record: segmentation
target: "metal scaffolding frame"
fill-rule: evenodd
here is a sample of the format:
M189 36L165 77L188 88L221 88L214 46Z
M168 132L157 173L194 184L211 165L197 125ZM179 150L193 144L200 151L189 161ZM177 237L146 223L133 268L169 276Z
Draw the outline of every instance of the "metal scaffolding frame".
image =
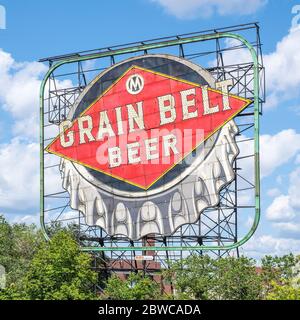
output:
M218 257L229 254L233 249L238 256L238 248L252 236L258 225L260 214L259 140L259 117L262 113L262 105L265 99L264 71L258 22L241 25L151 40L51 57L39 60L49 64L49 69L42 84L40 97L41 125L40 139L41 153L41 224L46 239L50 238L47 226L57 223L74 224L83 251L93 252L95 260L94 268L101 271L127 273L140 270L152 276L163 268L167 268L170 261L181 259L192 253L202 254L207 251ZM54 137L60 122L66 119L69 110L88 83L99 72L125 58L139 54L149 54L152 53L170 53L200 64L207 63L208 69L217 81L232 78L234 83L230 92L251 100L254 102L235 118L239 131L237 142L240 149L244 150L243 144L253 144L253 151L249 150L249 154L241 153L234 162L235 179L221 191L219 204L204 211L196 223L182 226L172 236L151 236L135 241L109 235L99 227L87 226L82 214L71 210L68 192L61 188L52 191L53 172L59 173L59 158L48 153L43 149ZM240 239L238 232L238 215L245 211L253 213L253 225L250 231ZM249 54L249 61L233 63L226 63L227 57L236 56L241 52ZM249 178L249 172L245 172L245 160L252 164L253 179ZM138 261L136 256L153 255L153 261ZM252 199L245 204L240 201L245 195Z

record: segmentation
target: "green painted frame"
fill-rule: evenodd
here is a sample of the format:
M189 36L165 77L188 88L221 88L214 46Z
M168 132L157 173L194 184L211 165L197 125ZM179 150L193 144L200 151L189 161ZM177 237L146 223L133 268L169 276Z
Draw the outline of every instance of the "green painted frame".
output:
M244 244L253 236L258 226L260 218L260 170L259 147L259 118L260 114L259 109L259 73L258 58L254 47L243 37L237 34L224 32L211 34L194 36L179 39L159 42L152 44L147 44L121 49L74 58L71 58L58 62L51 67L45 75L40 88L40 223L43 234L46 240L51 240L46 230L44 218L44 151L44 93L46 84L53 71L65 64L112 56L138 52L148 50L204 41L225 38L232 38L238 40L249 49L253 60L254 78L254 148L255 194L255 215L252 227L246 235L241 239L233 244L220 246L208 246L202 245L190 247L179 246L165 247L147 247L143 246L137 247L83 247L81 251L171 251L211 250L228 250L235 249Z

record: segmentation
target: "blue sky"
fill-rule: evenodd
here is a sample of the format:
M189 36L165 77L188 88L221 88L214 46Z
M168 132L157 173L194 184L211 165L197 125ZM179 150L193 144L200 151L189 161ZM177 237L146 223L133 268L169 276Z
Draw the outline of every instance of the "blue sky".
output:
M36 61L42 57L152 38L256 21L260 23L267 78L267 102L264 115L261 120L262 162L262 221L255 236L243 250L249 255L258 256L264 253L274 253L283 254L289 251L300 252L300 89L300 28L291 29L293 17L292 8L300 3L300 1L257 0L247 1L247 6L243 0L224 1L216 0L148 0L106 1L88 0L81 2L66 0L39 1L35 0L0 0L0 4L6 8L6 29L0 29L0 104L1 111L0 126L0 212L12 221L35 221L38 210L38 90L40 81L47 68ZM242 227L247 228L247 223Z

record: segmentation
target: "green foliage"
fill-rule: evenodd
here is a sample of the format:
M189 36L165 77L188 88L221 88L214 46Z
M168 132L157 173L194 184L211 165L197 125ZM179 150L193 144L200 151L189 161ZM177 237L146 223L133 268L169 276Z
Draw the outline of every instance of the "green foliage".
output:
M13 250L13 242L9 240L12 239L12 228L4 218L3 216L0 216L0 254L1 252L0 259L0 264L2 264L6 269L10 268L12 262L11 259L11 253Z
M173 264L171 268L165 275L169 280L173 279L174 284L177 289L177 298L182 299L198 299L202 300L213 299L230 299L234 300L253 299L259 299L261 290L261 284L260 277L257 275L253 259L242 257L238 259L230 257L219 259L213 259L208 256L202 256L192 255L180 262Z
M179 299L195 299L206 300L210 298L212 289L213 289L215 281L214 277L216 272L216 261L212 259L208 256L203 256L191 255L191 256L181 261L176 262L171 265L171 268L164 273L165 278L171 282L172 281L177 289L177 294Z
M245 257L237 258L229 257L218 259L213 259L208 256L191 255L185 259L171 264L170 269L163 271L163 279L172 283L175 292L162 295L160 291L160 285L149 277L139 273L132 273L125 281L114 275L107 280L107 273L95 273L91 268L92 260L90 255L81 251L76 240L78 233L78 227L74 225L66 228L59 224L52 224L49 229L52 239L49 243L44 240L40 230L35 225L15 224L10 224L0 215L0 264L5 267L7 274L7 287L0 292L0 299L98 299L142 300L161 299L198 299L202 300L215 299L241 300L248 299L289 300L300 300L300 258L291 254L280 257L276 256L267 256L262 259L261 269L257 269L253 260ZM96 283L106 287L101 297L97 296L94 290ZM104 255L94 257L98 264L107 259Z
M78 225L71 223L64 225L60 222L56 221L51 221L51 223L46 226L46 229L47 233L51 239L55 234L56 233L62 231L66 231L71 233L74 237L74 238L78 238L79 234L79 229Z
M159 299L160 295L160 286L153 280L146 276L144 276L140 273L131 273L127 279L125 280L120 279L117 275L113 275L108 279L107 284L102 297L103 299L122 300L148 300Z
M216 275L216 284L213 291L216 293L215 299L234 300L256 300L260 298L262 289L262 284L260 276L257 274L254 260L245 257L235 258L231 257L227 257L216 261L217 270Z
M267 296L274 288L274 284L283 285L283 284L288 285L292 280L298 276L300 272L299 268L296 268L297 264L299 264L300 259L292 254L288 254L280 257L276 256L273 257L268 255L263 258L261 267L262 269L261 275L264 286L264 295Z
M300 300L300 288L296 288L293 286L289 284L280 285L275 282L271 282L271 288L272 288L265 298L268 300Z
M297 275L294 268L299 261L299 257L297 257L292 254L288 254L280 257L276 256L273 257L268 255L263 258L262 259L262 274L264 278L267 281L273 280L275 281L279 281L280 279L289 280Z
M27 272L23 278L21 288L17 288L10 285L4 293L6 297L10 299L51 300L65 300L70 299L74 300L89 299L95 299L96 297L92 289L97 280L97 274L91 270L91 259L90 255L81 252L76 242L73 238L71 234L65 231L60 231L55 234L50 242L43 242L34 255Z
M35 225L17 224L9 225L7 221L0 215L0 264L5 267L7 275L7 284L9 285L18 286L20 280L27 271L36 249L43 240L41 233L36 227Z

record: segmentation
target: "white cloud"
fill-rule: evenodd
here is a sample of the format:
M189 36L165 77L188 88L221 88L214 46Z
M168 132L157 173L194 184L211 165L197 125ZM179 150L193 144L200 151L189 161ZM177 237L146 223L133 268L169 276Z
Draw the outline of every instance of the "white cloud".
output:
M292 171L289 176L289 185L287 194L281 194L275 197L270 205L267 209L266 214L267 219L276 223L272 224L278 229L280 229L281 233L284 234L292 232L293 234L297 233L297 230L300 231L300 173L300 167L298 167Z
M39 94L41 78L48 68L44 65L36 62L16 62L10 54L0 49L0 108L11 115L13 119L12 131L14 138L10 141L0 146L0 207L12 209L19 211L25 210L29 208L37 208L39 203L39 145L37 141L39 137ZM47 170L47 184L48 192L55 192L61 184L59 169L55 167ZM57 88L64 88L73 86L71 80L64 80L56 82Z
M298 102L293 102L294 105L289 108L299 114L299 103L300 93L299 89L300 83L300 61L300 28L289 29L289 33L277 43L274 51L268 54L263 54L263 59L265 68L266 82L266 102L264 105L264 110L272 109L281 104L283 109L285 107L284 103L293 99L298 99ZM223 54L224 65L234 65L240 63L248 63L253 61L248 49L244 48L225 51ZM230 39L226 39L225 42L228 48L241 44L238 40ZM210 61L209 66L216 65L216 61ZM289 112L287 108L285 112Z
M10 53L4 52L1 48L0 53L0 58L1 56L0 63L0 69L1 79L3 75L6 76L7 76L8 70L12 67L14 63L14 59L12 57Z
M254 218L252 216L248 216L247 219L244 224L248 229L252 227L254 222Z
M14 60L10 54L0 49L0 105L2 105L2 109L10 113L14 119L13 134L23 136L34 140L38 140L39 134L39 93L42 75L47 71L47 67L44 64L36 62L25 62L19 63ZM73 86L71 80L64 80L62 81L58 81L56 84L59 89Z
M7 213L3 215L7 216L7 218L10 223L17 223L34 224L39 225L40 212L37 212L33 214L9 214ZM78 212L74 210L70 210L64 212L59 215L59 217L58 221L62 222L64 224L68 224L73 223L78 221ZM45 212L45 221L46 223L52 220L53 221L57 218L58 214L57 213L49 212ZM0 215L2 214L1 212Z
M235 65L241 63L251 63L253 60L252 56L249 50L244 48L236 48L238 47L242 45L242 44L239 40L231 38L225 38L225 46L228 48L235 48L235 50L228 50L223 52L223 60L225 65ZM216 60L215 60L211 62L212 66L216 64Z
M261 176L262 178L270 175L279 167L287 163L294 157L295 157L300 150L300 133L298 133L293 129L287 129L279 132L273 135L264 134L260 136L260 156ZM239 144L241 155L250 155L254 153L254 142L246 138L248 137L242 135L239 140L245 140ZM248 177L250 181L253 181L253 174L254 162L253 158L246 158L242 164L244 173Z
M38 125L39 103L39 97L40 77L47 69L45 65L35 62L31 62L17 63L8 52L7 53L0 49L0 101L3 110L9 112L16 122L13 128L13 134L21 134L31 138L38 139Z
M295 217L295 213L293 208L290 203L290 197L287 195L281 195L277 197L276 197L271 204L267 209L266 214L267 219L273 221L284 221L291 220Z
M300 209L300 167L297 167L290 175L290 186L288 191L291 198L290 200L293 207L297 209Z
M285 101L295 98L299 98L300 72L300 57L299 53L300 49L300 28L295 28L290 30L287 36L277 43L275 51L264 56L264 62L266 69L266 82L268 94L266 107L269 108L275 107Z
M46 67L43 64L35 62L30 62L32 63L13 64L8 71L6 79L9 80L2 84L1 95L4 101L4 109L10 113L17 118L21 118L34 111L36 112L38 109L33 108L38 106L38 95L40 83L39 76L46 71Z
M39 203L39 143L27 143L19 138L15 138L9 143L0 145L0 207L12 209L19 211L25 210L29 208L37 208ZM48 187L49 193L57 190L57 186L61 186L61 181L58 169L54 168L49 172L48 179Z
M190 19L198 17L209 17L216 13L222 16L229 15L238 15L236 14L244 15L253 14L268 2L265 0L248 0L245 6L245 1L241 0L232 0L228 1L220 0L184 0L186 1L178 0L150 0L153 2L157 3L163 7L168 13L180 19Z
M275 226L284 230L287 230L300 232L300 224L297 224L289 222L279 222L281 223L276 223L276 225Z
M262 177L270 175L276 168L286 163L292 159L300 150L300 134L292 129L286 129L288 130L283 130L274 135L261 135L260 139L261 147L261 171Z
M39 213L35 213L37 214L29 215L17 215L13 216L13 218L9 220L12 223L21 223L30 224L34 224L38 225L39 223Z
M300 223L290 222L277 222L279 223L274 223L273 226L274 227L279 230L279 232L280 236L297 239L300 239Z
M275 197L279 195L280 195L280 190L277 188L272 188L267 191L267 195L270 197Z
M21 210L32 207L32 202L38 202L39 178L38 168L39 166L39 147L37 143L26 144L16 137L9 143L0 146L0 165L1 169L0 174L0 206L3 208L14 208L17 210Z
M271 235L262 235L260 236L254 236L242 247L241 251L245 253L250 256L258 259L267 254L270 255L284 255L292 252L296 254L300 253L300 239L287 238L275 237Z

